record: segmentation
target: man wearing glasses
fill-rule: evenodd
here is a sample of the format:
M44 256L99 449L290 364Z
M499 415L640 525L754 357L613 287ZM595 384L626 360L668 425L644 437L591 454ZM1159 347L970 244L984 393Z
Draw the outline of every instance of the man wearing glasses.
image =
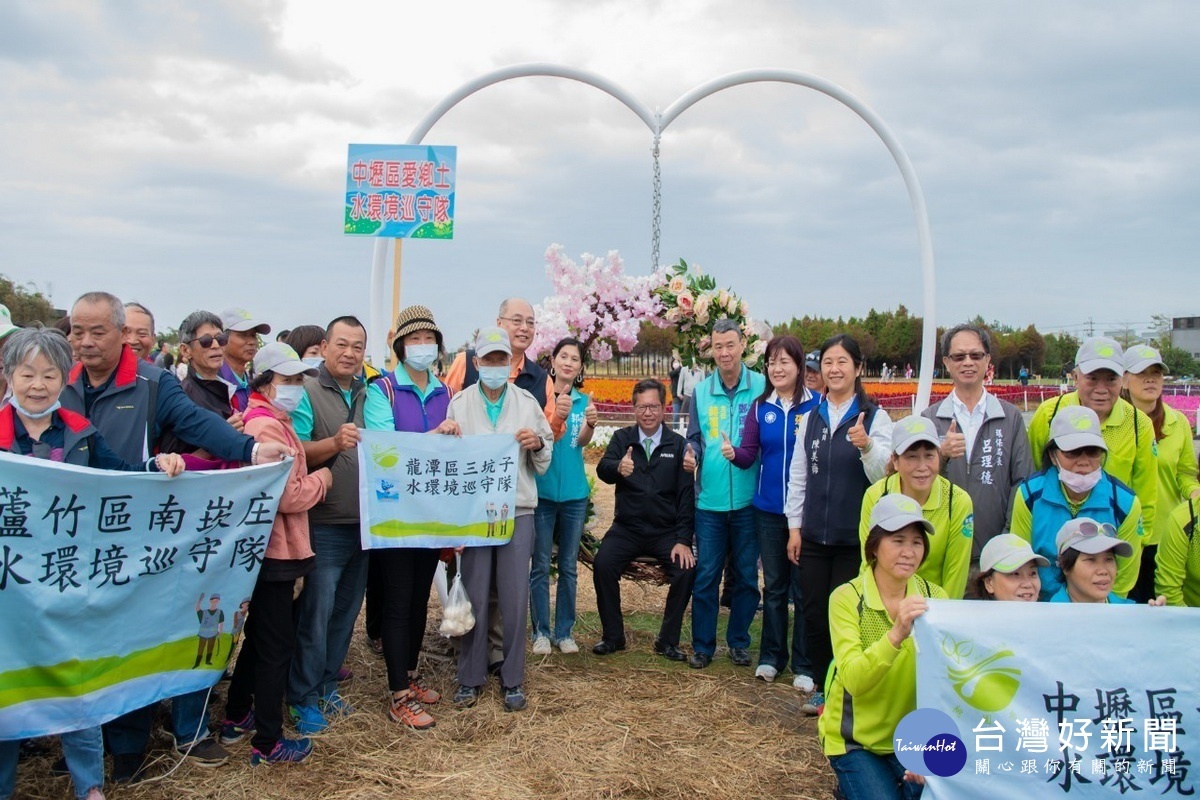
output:
M941 440L942 473L954 484L966 490L974 505L974 532L971 563L972 574L978 570L980 552L987 542L1007 529L1007 517L1014 488L1035 470L1022 414L1014 405L989 394L984 384L990 362L991 341L987 331L975 325L961 324L946 331L941 340L943 363L954 385L950 395L938 404L930 406L922 414L933 421Z
M234 408L227 383L221 380L218 374L225 361L224 349L229 340L220 317L209 311L197 310L187 316L179 326L180 349L187 348L189 357L187 374L180 382L183 391L195 404L222 417L238 431L242 431L242 414ZM178 437L173 430L165 431L160 441L161 451L169 453L191 453L200 448L193 443L185 442Z
M594 563L593 574L598 610L602 625L602 638L593 648L594 653L601 656L625 649L626 641L621 608L619 579L630 562L641 556L654 556L664 571L670 584L661 628L653 647L656 653L675 662L687 659L679 647L681 627L691 591L695 562L692 550L694 515L694 484L692 474L683 469L688 447L687 440L663 425L665 387L653 379L637 382L632 394L637 424L615 432L597 469L597 478L616 487L615 519L602 541Z

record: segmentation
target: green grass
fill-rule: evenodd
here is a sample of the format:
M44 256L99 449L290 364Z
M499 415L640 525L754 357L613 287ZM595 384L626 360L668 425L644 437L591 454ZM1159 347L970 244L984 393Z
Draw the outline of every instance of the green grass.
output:
M78 697L129 680L168 671L191 669L195 661L198 641L195 635L119 656L109 656L86 661L72 660L49 666L36 666L0 673L0 708L35 699ZM219 638L213 666L201 665L200 669L223 670L229 653L231 636L223 633Z

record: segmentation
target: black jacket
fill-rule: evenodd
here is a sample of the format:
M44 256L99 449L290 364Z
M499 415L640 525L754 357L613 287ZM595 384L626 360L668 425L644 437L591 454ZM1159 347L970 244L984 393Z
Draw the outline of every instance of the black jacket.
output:
M676 543L692 547L695 505L693 476L682 469L687 440L664 426L660 442L648 461L641 443L643 438L637 425L619 429L613 436L602 459L597 466L597 475L601 481L616 485L616 501L613 528L646 538L671 535ZM627 479L619 474L619 464L631 446L634 471Z

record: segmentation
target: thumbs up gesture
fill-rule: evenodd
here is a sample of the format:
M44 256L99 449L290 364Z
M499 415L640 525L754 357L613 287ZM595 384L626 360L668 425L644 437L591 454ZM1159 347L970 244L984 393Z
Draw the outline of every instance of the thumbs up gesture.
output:
M689 442L686 447L682 466L685 472L694 474L697 467L696 457L693 447Z
M560 420L565 420L570 416L573 401L569 391L558 395L555 402L555 412Z
M593 404L589 403L585 409L585 421L588 426L594 429L596 426L598 419L598 415L596 407Z
M861 451L866 451L870 445L870 440L867 429L864 425L865 412L861 412L853 426L849 429L848 434L849 439L853 445Z
M722 441L721 448L721 453L727 460L732 461L735 457L735 451L730 441L728 434L721 432Z
M947 432L943 439L939 449L943 457L947 459L964 456L966 451L965 436L957 429L957 419L951 421L951 423Z
M625 456L621 459L618 465L618 473L623 477L629 477L634 471L634 463L632 454L633 446L627 448Z

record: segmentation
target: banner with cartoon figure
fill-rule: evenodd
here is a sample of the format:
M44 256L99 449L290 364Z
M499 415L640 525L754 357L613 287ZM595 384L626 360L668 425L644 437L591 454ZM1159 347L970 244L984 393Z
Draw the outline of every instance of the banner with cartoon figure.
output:
M917 650L917 708L896 729L896 754L907 769L927 777L926 798L1066 797L1117 798L1134 791L1153 796L1193 796L1198 782L1191 766L1200 746L1200 621L1194 609L1123 605L933 600L914 626Z
M0 453L0 740L47 735L99 724L158 700L209 687L221 677L230 654L234 626L240 628L263 556L291 462L210 473L186 473L172 480L161 474L103 471Z
M361 536L363 548L419 547L424 548L503 545L512 538L516 505L516 488L519 459L523 457L512 434L458 436L363 430L359 453Z

